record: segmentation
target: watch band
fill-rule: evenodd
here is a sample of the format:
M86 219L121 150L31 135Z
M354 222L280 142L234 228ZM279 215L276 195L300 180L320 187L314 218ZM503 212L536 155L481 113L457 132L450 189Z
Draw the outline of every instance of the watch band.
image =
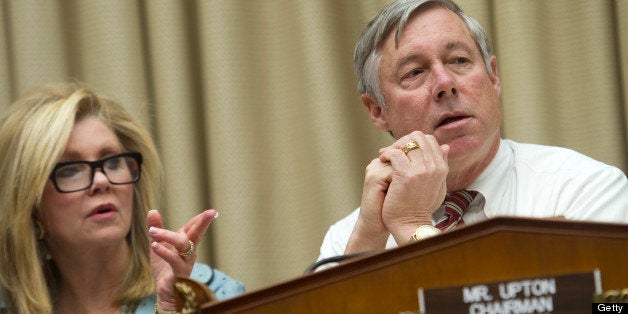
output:
M175 310L164 310L160 308L157 304L154 304L154 313L157 314L178 314L180 313Z

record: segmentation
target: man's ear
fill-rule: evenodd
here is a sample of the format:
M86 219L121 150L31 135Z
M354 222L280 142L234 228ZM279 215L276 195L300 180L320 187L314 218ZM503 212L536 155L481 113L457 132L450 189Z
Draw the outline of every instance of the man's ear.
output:
M493 74L490 78L496 91L499 97L500 95L501 97L501 83L498 72L497 59L495 55L491 56L491 67Z
M386 120L386 114L385 110L381 107L375 97L366 93L361 94L361 99L366 108L369 112L370 117L374 125L381 130L385 131L389 131L388 124Z

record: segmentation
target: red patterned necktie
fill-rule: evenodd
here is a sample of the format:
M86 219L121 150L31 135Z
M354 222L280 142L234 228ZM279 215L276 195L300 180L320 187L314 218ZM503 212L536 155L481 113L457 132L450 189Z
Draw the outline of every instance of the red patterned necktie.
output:
M445 210L444 216L436 222L435 227L443 231L446 231L454 229L461 219L464 211L478 194L476 191L460 190L460 191L453 192L447 195L443 203Z

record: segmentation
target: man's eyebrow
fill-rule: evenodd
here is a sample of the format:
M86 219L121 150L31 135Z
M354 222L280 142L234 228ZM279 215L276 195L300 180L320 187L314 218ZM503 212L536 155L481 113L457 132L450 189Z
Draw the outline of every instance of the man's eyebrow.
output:
M411 54L409 55L404 57L400 59L396 62L396 69L398 70L405 65L412 62L416 61L416 60L421 58L419 54Z
M469 54L473 54L473 49L466 43L462 41L451 41L446 44L445 49L448 52L459 49L463 50ZM400 59L396 62L396 68L397 70L407 64L415 61L421 58L421 54L414 53L404 57Z
M455 41L451 42L448 42L446 45L446 50L449 51L455 50L457 49L461 49L470 54L473 54L473 49L463 41Z

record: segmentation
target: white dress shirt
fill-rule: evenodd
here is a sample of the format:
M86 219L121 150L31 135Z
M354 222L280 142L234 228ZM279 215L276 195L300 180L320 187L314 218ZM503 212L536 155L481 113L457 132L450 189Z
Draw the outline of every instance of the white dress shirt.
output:
M620 169L600 162L572 150L557 147L518 143L511 140L501 140L500 146L494 159L485 170L467 189L479 191L483 197L476 197L464 213L463 220L465 224L471 224L494 216L551 217L562 216L567 219L622 223L628 223L628 179ZM344 254L346 246L359 214L359 208L330 227L323 240L318 260ZM391 248L398 246L391 235L388 239L386 247ZM433 220L444 215L442 207L433 214Z

